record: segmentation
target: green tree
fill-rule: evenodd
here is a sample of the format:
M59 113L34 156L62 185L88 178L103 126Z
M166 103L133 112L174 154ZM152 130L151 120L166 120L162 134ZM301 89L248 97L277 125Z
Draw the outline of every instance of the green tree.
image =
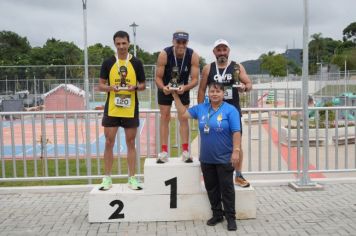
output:
M91 65L101 65L103 61L113 55L114 55L115 51L111 48L108 46L103 46L102 44L98 43L94 45L88 47L88 64Z
M261 68L269 72L270 75L275 77L280 76L286 76L287 74L287 66L288 62L286 58L281 54L279 54L275 55L275 52L268 52L268 54L263 54L260 56L261 62Z
M354 22L350 24L343 30L343 40L346 41L350 41L354 43L354 47L356 44L356 22Z
M34 48L31 52L31 63L39 65L78 65L83 54L81 49L76 46L73 42L68 42L57 40L53 38L47 40L43 47L38 47Z
M144 50L140 47L137 44L136 47L137 57L141 60L144 65L152 65L156 64L156 63L158 56L159 53L154 53L152 54ZM134 46L131 44L129 48L129 52L132 54L134 54Z
M201 70L202 72L203 67L207 64L205 58L204 58L200 56L199 59L200 72Z
M22 37L15 33L10 31L1 31L0 34L0 65L19 65L28 64L29 62L29 52L31 51L31 47L26 37Z
M312 40L309 43L309 58L310 62L315 64L316 63L321 62L321 55L325 47L325 43L322 37L320 36L323 34L319 33L314 33L316 34L311 35Z
M335 55L332 59L332 63L336 65L338 65L341 70L344 70L345 60L346 62L347 70L356 70L356 48L351 48L347 50L342 50L344 51L340 54Z
M114 55L114 50L108 46L103 46L102 44L98 43L97 44L89 46L88 49L88 64L91 65L101 65L105 59L106 59ZM93 67L89 67L89 78L98 78L100 74L100 67L95 66ZM84 58L82 57L80 64L83 65L84 63Z

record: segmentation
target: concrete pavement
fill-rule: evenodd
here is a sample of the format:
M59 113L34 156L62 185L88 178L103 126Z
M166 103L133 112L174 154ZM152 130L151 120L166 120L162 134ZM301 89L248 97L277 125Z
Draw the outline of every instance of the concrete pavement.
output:
M0 189L0 235L146 235L264 235L356 235L356 181L345 183L325 183L325 191L297 192L286 186L256 186L257 200L257 219L237 221L238 227L237 232L227 232L225 221L213 227L208 226L202 221L156 222L106 223L99 223L89 224L87 219L88 213L88 200L89 186L78 186L73 188L63 187L47 188L49 187L15 188L11 189L5 188Z

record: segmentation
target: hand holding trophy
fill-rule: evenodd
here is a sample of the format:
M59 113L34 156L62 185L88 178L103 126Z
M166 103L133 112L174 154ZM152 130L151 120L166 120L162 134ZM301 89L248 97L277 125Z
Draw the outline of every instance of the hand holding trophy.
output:
M120 82L119 83L116 87L118 90L127 90L129 89L126 83L127 71L127 67L125 66L120 66L119 71Z

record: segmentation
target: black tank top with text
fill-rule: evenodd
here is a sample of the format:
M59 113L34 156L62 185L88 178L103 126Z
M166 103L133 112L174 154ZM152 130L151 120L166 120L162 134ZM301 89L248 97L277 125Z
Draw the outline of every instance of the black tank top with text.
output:
M224 101L225 101L232 105L236 107L240 113L241 115L241 112L239 100L239 93L237 89L238 88L233 87L234 81L233 79L234 67L236 63L235 61L231 61L226 70L224 77L219 80L219 76L216 71L216 62L214 62L210 64L210 69L207 80L207 85L212 84L210 83L216 82L220 83L224 85ZM224 68L219 68L219 74L222 75L224 70Z

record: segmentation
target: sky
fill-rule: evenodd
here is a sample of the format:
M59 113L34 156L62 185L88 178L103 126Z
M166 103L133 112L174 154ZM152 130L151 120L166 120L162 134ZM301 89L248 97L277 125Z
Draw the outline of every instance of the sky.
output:
M282 53L288 48L302 48L304 15L303 0L125 0L87 0L87 17L88 45L99 43L113 47L112 35L119 30L126 30L130 35L133 44L133 37L132 28L128 26L134 22L138 24L136 42L144 50L152 53L158 51L172 44L172 34L178 30L187 31L190 35L189 46L209 62L213 60L212 47L214 41L220 38L226 39L231 45L231 58L240 62L256 59L262 54L271 51ZM0 0L0 30L6 30L15 32L29 40L31 46L42 46L49 37L65 41L73 42L82 49L84 44L83 35L83 15L82 0ZM356 20L356 0L309 0L309 35L316 33L322 33L322 37L329 37L342 40L342 32L345 27Z

